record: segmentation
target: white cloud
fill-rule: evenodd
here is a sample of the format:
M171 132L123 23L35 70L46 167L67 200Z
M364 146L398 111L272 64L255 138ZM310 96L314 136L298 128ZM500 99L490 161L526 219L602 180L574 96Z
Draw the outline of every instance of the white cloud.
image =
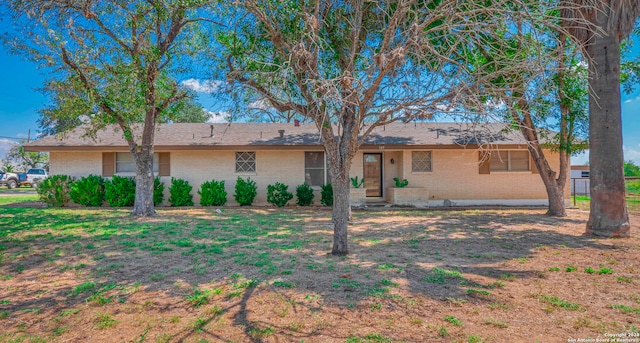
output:
M632 99L628 99L623 102L626 104L640 100L640 95Z
M434 107L438 110L442 112L451 112L454 110L448 105L442 104L438 104Z
M220 89L225 83L224 81L214 80L203 80L203 81L196 79L188 79L181 82L181 85L195 92L200 93L213 93L219 91Z
M587 165L589 161L589 155L588 151L584 151L586 152L581 152L581 153L575 156L571 156L571 165Z
M632 160L636 165L640 165L640 143L637 149L631 147L623 146L623 155L625 161ZM571 156L571 165L587 165L589 162L589 150L581 153L576 156Z
M265 99L261 99L254 101L249 104L248 107L253 109L266 110L272 110L273 108L269 102Z
M230 113L225 111L218 112L214 112L208 111L205 110L205 112L209 117L209 119L205 122L210 123L229 123Z
M490 99L485 102L485 105L486 109L491 110L504 110L508 107L506 107L506 103L501 99Z
M625 146L623 146L623 151L624 159L625 161L632 160L636 165L640 165L640 144L639 144L637 149Z
M11 148L14 145L18 143L14 141L7 139L0 139L0 159L4 159L7 153Z

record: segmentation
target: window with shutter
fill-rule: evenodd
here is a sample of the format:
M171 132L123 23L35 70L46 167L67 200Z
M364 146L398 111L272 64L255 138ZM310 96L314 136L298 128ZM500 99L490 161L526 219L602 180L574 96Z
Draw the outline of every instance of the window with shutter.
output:
M111 152L104 152L102 155L102 176L105 177L109 177L113 176L114 173L115 175L114 161L115 163L115 156L114 158L115 153Z
M489 161L489 168L491 172L528 171L530 170L530 161L531 159L528 151L524 150L503 150L501 151L492 151Z
M168 152L160 152L162 153L158 153L158 171L157 175L160 176L169 176L171 175L170 168L170 153Z
M128 152L103 152L102 169L102 175L105 177L109 177L115 174L128 175L135 175L136 167L132 154ZM158 175L159 169L159 154L154 152L153 159L153 172Z

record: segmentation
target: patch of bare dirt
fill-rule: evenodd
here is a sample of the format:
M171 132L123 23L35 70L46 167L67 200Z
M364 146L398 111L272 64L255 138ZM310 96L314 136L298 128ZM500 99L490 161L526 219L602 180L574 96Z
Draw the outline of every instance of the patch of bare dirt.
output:
M354 224L350 226L350 255L343 257L330 256L332 230L328 210L268 209L225 209L221 214L212 209L195 208L188 210L162 210L157 218L135 220L123 215L107 216L101 222L88 216L101 213L100 209L53 229L43 224L25 231L20 214L14 214L14 224L1 239L0 342L16 341L91 342L497 342L566 342L570 339L605 339L617 334L633 340L640 327L640 271L640 243L637 236L638 217L632 217L632 238L612 240L583 236L588 213L572 210L566 218L547 218L541 210L399 211L355 212ZM83 216L82 210L65 210L72 216Z

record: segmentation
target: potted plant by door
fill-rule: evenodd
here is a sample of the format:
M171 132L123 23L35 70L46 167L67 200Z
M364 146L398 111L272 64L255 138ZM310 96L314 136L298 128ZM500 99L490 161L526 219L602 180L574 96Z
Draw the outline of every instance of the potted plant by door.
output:
M423 207L429 207L429 197L427 189L423 187L408 187L408 180L404 179L400 180L398 177L394 178L395 183L395 187L387 188L387 201L394 205L400 206Z
M366 205L366 190L364 187L364 178L360 178L357 176L349 178L351 179L350 198L350 202L351 206L360 207Z

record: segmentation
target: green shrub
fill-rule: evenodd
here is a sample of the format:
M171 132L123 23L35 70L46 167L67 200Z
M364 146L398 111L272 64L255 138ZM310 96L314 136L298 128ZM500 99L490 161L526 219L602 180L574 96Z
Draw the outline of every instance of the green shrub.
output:
M400 180L399 178L395 177L393 179L397 188L403 188L407 186L409 182L408 181L407 179Z
M331 184L321 185L321 204L327 206L332 206L333 204L333 193L332 186Z
M197 191L201 196L200 201L200 205L205 206L224 206L227 201L227 193L225 189L225 181L217 181L214 180L205 182L201 186L201 190Z
M154 206L158 206L163 203L164 197L164 183L161 182L159 177L157 175L154 181L154 187L153 198Z
M75 203L85 206L102 206L105 196L105 181L101 176L95 175L89 175L76 181L71 184L70 197Z
M297 204L300 206L308 206L312 204L314 199L314 194L313 190L309 185L305 184L300 184L302 185L297 186L296 190Z
M71 201L70 194L73 178L67 175L53 175L41 181L38 186L37 192L41 201L55 207L64 207Z
M282 207L286 205L293 197L292 193L288 192L288 186L281 183L277 182L273 185L267 185L267 202L277 206L278 207Z
M171 206L194 206L193 195L189 192L191 192L192 188L188 181L181 179L177 179L172 177L172 181L169 190L170 196L168 200Z
M234 197L237 203L241 206L251 206L257 194L257 187L255 182L249 176L246 181L239 176L236 183Z
M356 176L350 178L352 185L355 188L360 188L363 186L364 182L364 178L358 180L358 176Z
M107 180L105 184L105 198L111 207L120 207L133 206L135 201L135 192L136 188L135 179L132 177L122 177L117 175L113 175L111 180Z

